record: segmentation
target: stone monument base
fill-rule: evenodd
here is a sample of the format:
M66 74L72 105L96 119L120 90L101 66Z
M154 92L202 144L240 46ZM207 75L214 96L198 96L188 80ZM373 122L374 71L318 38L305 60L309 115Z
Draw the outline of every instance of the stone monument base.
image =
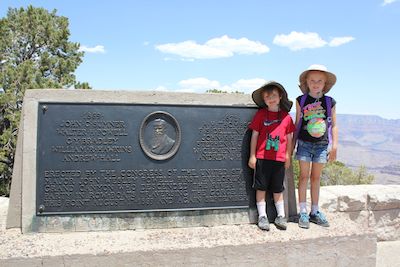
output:
M257 209L244 209L205 210L187 211L167 211L139 213L124 213L81 215L77 215L73 216L69 215L62 216L62 215L47 216L39 217L36 224L31 227L34 232L49 233L75 232L90 231L107 231L130 230L151 229L197 227L209 227L223 225L230 225L255 223L257 220Z

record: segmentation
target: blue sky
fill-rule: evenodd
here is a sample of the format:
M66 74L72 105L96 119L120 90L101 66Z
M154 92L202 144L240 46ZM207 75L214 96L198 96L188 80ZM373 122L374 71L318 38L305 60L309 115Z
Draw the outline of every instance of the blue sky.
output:
M399 32L400 18L400 0L348 0L310 1L212 0L193 1L187 0L125 0L104 1L98 0L32 1L0 0L0 17L5 17L8 7L25 7L30 4L36 7L43 7L49 10L57 9L57 15L69 17L71 41L81 43L81 48L86 52L82 63L76 71L77 79L82 82L88 82L95 90L156 90L202 92L212 88L250 93L267 80L275 80L283 84L292 100L301 93L297 86L299 74L311 64L322 64L337 75L338 81L329 94L337 100L337 112L344 114L373 114L392 119L400 119L400 36Z

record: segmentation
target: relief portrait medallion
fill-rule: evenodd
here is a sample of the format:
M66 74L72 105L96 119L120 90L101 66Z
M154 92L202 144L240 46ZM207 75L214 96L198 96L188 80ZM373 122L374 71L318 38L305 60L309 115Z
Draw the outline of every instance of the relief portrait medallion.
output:
M167 112L163 111L157 111L151 113L144 118L141 124L140 129L140 134L139 139L140 145L144 153L149 157L156 160L165 160L170 158L175 155L179 148L181 140L181 132L180 127L176 119L172 115Z

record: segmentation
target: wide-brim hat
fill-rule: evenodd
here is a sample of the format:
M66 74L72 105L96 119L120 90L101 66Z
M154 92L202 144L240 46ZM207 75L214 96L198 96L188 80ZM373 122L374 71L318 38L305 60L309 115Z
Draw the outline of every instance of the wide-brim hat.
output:
M306 78L307 80L307 76L310 71L318 71L326 73L327 79L324 89L324 93L328 93L329 91L333 86L336 82L336 75L331 72L328 71L327 67L323 65L314 64L310 66L309 65L308 69L301 73L299 77L299 85L300 89L303 93L304 94L308 93L308 88Z
M252 93L252 98L255 103L258 107L262 108L266 107L266 105L264 101L262 93L268 88L271 87L277 88L280 92L281 97L280 102L280 108L288 112L289 112L293 104L293 102L288 99L288 95L285 89L280 83L273 81L269 81L256 90Z

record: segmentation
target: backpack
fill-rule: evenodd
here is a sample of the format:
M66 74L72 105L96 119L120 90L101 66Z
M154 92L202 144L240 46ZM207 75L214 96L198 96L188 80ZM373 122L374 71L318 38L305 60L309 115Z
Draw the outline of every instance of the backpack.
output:
M327 108L327 112L328 132L328 139L329 143L328 146L330 146L332 142L332 116L331 112L332 106L332 98L328 96L324 96ZM297 138L301 127L302 127L303 117L303 108L308 94L303 94L300 100L300 109L301 113L299 121L297 125L296 124L296 129L294 138L295 142L297 142Z

